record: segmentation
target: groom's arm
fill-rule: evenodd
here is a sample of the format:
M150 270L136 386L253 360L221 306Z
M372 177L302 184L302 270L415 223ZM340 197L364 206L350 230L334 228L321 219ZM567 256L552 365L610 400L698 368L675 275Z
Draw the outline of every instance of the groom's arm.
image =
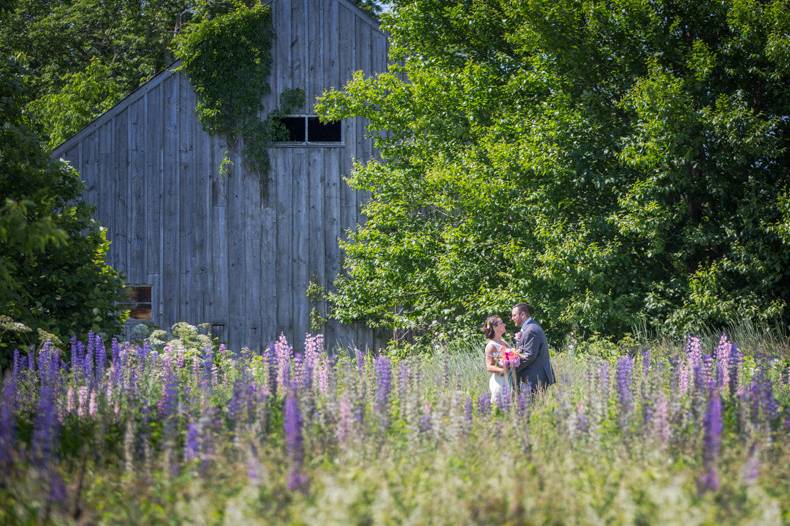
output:
M530 330L523 334L518 346L521 359L520 367L523 366L528 366L535 362L540 354L540 349L539 340L535 331Z

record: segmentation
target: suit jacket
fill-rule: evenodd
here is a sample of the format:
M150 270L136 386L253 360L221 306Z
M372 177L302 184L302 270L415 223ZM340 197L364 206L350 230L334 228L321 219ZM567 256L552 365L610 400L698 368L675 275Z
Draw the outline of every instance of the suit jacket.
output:
M522 326L521 333L516 343L519 352L521 356L521 362L517 370L519 382L528 382L533 390L541 386L547 386L555 383L556 381L553 369L551 365L548 346L544 331L538 323L533 320L530 320Z

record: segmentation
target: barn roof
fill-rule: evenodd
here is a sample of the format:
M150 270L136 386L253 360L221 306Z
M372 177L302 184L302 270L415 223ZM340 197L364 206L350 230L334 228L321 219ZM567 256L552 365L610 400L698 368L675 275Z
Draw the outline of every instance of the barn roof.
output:
M169 65L163 70L154 75L151 79L143 83L112 107L89 122L83 128L54 148L52 154L56 157L61 156L83 137L87 133L93 130L95 126L111 119L115 115L123 111L151 89L176 73L175 69L180 63L180 59ZM378 20L349 0L324 0L328 1L334 1L346 7L361 20L368 24L376 31L383 34ZM264 4L269 5L279 0L270 0Z

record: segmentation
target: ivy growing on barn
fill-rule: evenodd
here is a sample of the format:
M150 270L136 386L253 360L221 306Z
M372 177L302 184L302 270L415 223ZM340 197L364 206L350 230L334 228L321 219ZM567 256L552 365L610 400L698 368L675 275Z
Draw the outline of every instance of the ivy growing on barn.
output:
M221 167L221 173L227 173L230 162L229 152L243 143L245 165L260 175L263 189L267 186L270 165L267 148L273 142L284 138L286 131L278 118L304 105L304 92L300 89L287 90L281 94L279 108L269 113L265 119L259 118L263 97L272 91L269 83L272 61L271 51L273 36L270 7L256 3L250 6L240 2L224 13L203 15L203 19L190 23L175 40L175 53L182 62L178 69L186 73L196 92L198 99L196 113L205 130L211 134L225 137L228 145Z

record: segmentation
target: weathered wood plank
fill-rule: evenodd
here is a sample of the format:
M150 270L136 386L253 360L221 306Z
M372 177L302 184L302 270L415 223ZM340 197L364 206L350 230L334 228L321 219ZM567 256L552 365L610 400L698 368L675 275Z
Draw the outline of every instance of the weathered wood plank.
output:
M292 309L293 303L293 272L292 249L293 245L292 232L293 219L292 208L292 164L290 150L285 150L285 153L277 158L276 172L277 202L277 254L276 258L277 292L277 333L284 332L289 341L293 341Z
M309 257L308 264L309 280L323 287L327 286L326 273L326 257L324 227L325 220L324 201L324 193L326 186L326 178L324 157L332 150L312 148L309 152L309 164L308 168L309 186L309 218L307 231L309 235L308 243L309 249ZM320 303L308 301L309 306L314 305L321 313L325 313L325 305L321 301ZM308 327L312 333L313 328L309 327L309 322Z
M337 2L330 2L323 5L324 13L324 17L322 26L323 34L323 89L334 88L339 89L341 86L340 76L339 47L339 6Z
M161 85L157 85L146 94L145 101L146 106L145 115L145 159L144 176L145 184L144 197L146 243L145 258L145 269L156 300L152 297L152 313L153 321L159 323L163 314L161 308L161 284L162 228L162 172L164 120L163 105L163 90Z
M274 96L277 100L282 91L293 87L292 77L291 56L291 49L292 31L291 26L292 0L281 0L272 4L274 9L273 16L274 28L275 51L273 65L275 72L275 81L273 85Z
M291 9L291 59L292 83L290 87L304 89L307 96L309 89L307 85L307 44L308 40L306 18L305 20L306 12L305 6L306 0L292 0Z
M308 302L305 294L309 277L308 273L309 241L308 233L309 229L308 221L309 217L308 201L309 197L309 185L307 149L294 149L292 177L293 191L293 199L292 203L293 219L292 231L294 240L292 258L294 271L293 282L293 291L294 303L293 318L295 336L294 345L302 345L308 326Z
M260 314L261 345L265 345L277 337L277 298L276 265L276 228L277 214L276 207L267 206L262 208L260 220L261 226L260 232L261 288L261 295L258 307ZM268 195L276 195L276 187L273 183L274 179L270 173ZM276 152L272 151L272 166L274 166Z
M307 11L306 15L308 26L307 38L308 52L307 83L306 100L308 113L313 113L313 107L316 97L321 94L324 88L323 55L323 47L324 41L323 34L326 29L324 13L327 2L320 0L307 0Z
M161 285L164 316L162 321L166 327L178 321L181 313L179 302L179 262L181 255L179 249L179 207L180 203L179 196L180 189L179 172L179 107L180 75L176 75L166 80L163 85L164 95L164 112L163 173L162 225L161 225L163 240Z
M94 131L92 134L86 135L82 143L82 150L80 174L85 187L83 195L86 202L94 207L94 217L96 217L96 209L98 198L97 188L98 189L96 173L98 164L97 154L98 138L98 131Z
M114 164L113 175L114 181L112 202L108 204L113 208L113 224L115 228L115 238L112 245L115 251L115 263L114 268L125 275L128 275L129 234L129 182L128 163L129 159L128 144L128 110L119 114L113 121L113 152Z
M128 277L130 282L140 284L145 283L147 274L146 261L147 231L145 221L145 209L147 204L145 198L145 158L146 154L145 141L145 99L141 98L138 102L129 107L129 150L130 162L129 167L130 189L130 247Z
M227 208L228 258L228 340L234 349L238 349L246 330L246 317L244 311L243 292L245 273L244 246L244 228L242 217L242 180L241 157L238 147L231 152L233 166L228 177L228 194L229 200Z
M209 322L225 325L225 332L223 338L227 337L229 314L229 269L228 256L229 256L227 223L228 177L219 173L219 169L223 158L225 147L224 140L212 136L211 141L213 170L211 182L211 222L210 226L211 254L211 272L209 306Z
M196 309L195 291L191 289L191 275L193 270L194 260L193 231L196 227L193 215L194 202L195 172L193 141L194 121L192 110L194 102L191 88L185 75L179 75L180 84L179 89L179 110L178 114L179 142L179 159L177 176L179 180L179 191L176 197L179 203L179 234L178 239L180 255L178 269L178 300L182 309L180 321L194 322Z
M326 286L333 291L332 283L340 271L340 253L338 242L341 232L340 218L341 214L341 185L346 184L341 180L342 166L342 158L341 151L337 149L327 149L324 156L324 169L325 185L324 192L323 235L324 233ZM332 322L327 325L326 332L327 343L334 342L336 338L336 322Z
M245 233L245 277L244 290L246 295L244 308L248 320L244 344L256 350L260 346L261 329L259 312L261 308L260 300L262 292L261 283L261 199L260 176L257 172L245 170L243 183L244 187L243 212Z
M193 218L195 226L193 230L194 254L191 285L198 304L195 314L195 323L209 322L208 307L209 298L211 294L208 268L210 255L210 249L208 241L208 233L210 229L210 195L211 189L210 138L203 128L194 112L194 106L190 110L193 125L195 170L194 193L194 214ZM193 104L196 104L196 98L193 91L192 98Z

